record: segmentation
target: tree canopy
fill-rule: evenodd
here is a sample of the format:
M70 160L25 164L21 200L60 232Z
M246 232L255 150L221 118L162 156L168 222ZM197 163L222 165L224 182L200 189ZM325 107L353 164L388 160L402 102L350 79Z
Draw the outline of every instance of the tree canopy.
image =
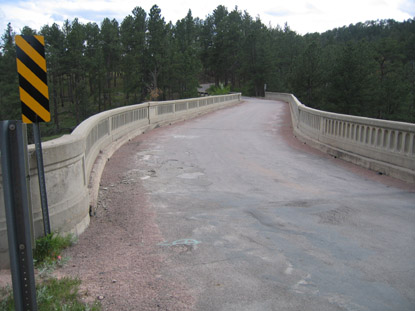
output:
M45 36L49 91L53 122L47 125L49 133L57 133L68 130L92 114L119 106L134 104L149 100L161 100L196 97L198 84L210 82L220 84L249 96L263 96L265 83L268 91L294 93L306 106L336 112L378 118L415 122L415 19L402 22L387 20L370 21L334 29L323 33L312 33L301 36L286 25L273 28L262 23L259 17L255 18L235 7L232 11L220 4L205 20L194 18L190 9L185 17L174 24L166 22L159 7L154 5L148 14L138 6L120 22L114 19L105 18L100 25L93 23L82 24L78 19L68 20L61 26L55 24L43 26L39 31L24 27L20 34L40 34ZM0 54L0 119L20 119L20 109L13 25L9 24L1 39Z

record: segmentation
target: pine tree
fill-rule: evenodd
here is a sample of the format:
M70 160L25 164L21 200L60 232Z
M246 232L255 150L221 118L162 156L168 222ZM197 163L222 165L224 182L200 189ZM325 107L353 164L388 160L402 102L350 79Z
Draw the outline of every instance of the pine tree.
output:
M9 22L2 38L2 43L0 57L0 119L5 120L21 119L21 105L18 92L19 88L18 77L16 63L16 50L14 40L15 34L11 25Z
M42 27L41 32L45 39L45 55L47 63L48 86L50 107L52 111L54 126L55 127L54 132L57 133L60 131L60 121L59 112L60 108L63 104L63 76L64 74L62 61L65 52L64 47L64 35L59 26L55 23L51 26L45 25L47 26Z
M163 17L162 18L160 9L156 4L150 10L148 22L147 43L148 44L147 51L147 59L149 78L149 87L152 91L154 95L152 99L160 99L162 95L162 90L168 82L163 79L163 71L165 72L166 68L167 54L166 56L167 46L166 47L167 39L167 31L166 24Z
M132 12L134 16L128 15L123 21L120 28L120 37L123 55L121 61L121 66L123 74L123 83L126 103L138 103L144 99L146 90L145 87L145 51L146 47L145 36L147 28L146 13L142 8L136 7Z

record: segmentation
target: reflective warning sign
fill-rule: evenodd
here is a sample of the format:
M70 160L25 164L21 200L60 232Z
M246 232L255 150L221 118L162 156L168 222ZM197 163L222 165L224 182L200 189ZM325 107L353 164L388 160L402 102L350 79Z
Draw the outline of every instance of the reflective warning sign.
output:
M20 98L22 105L22 121L25 123L50 122L49 98L47 82L47 76L44 41L44 37L36 35L34 36L15 36L17 59L17 69L19 77L19 84Z

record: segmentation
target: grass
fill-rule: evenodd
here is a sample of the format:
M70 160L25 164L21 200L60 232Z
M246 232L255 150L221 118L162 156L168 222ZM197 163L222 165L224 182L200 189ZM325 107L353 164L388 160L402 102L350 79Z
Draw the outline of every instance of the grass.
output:
M79 287L81 282L79 279L74 279L66 277L61 279L50 278L36 285L36 290L38 310L43 311L100 311L100 306L97 302L92 305L88 305L80 301ZM0 297L6 297L0 303L0 310L9 311L15 310L12 292L10 288L0 290Z
M91 305L81 302L79 288L81 281L77 279L66 277L59 279L52 277L51 273L56 267L64 264L65 262L61 255L62 250L72 245L75 241L73 235L62 236L58 234L50 234L36 240L36 247L34 251L34 263L40 277L36 284L36 293L38 310L43 311L98 311L101 309L100 305L97 301ZM10 287L0 288L0 311L11 311L15 309L12 290Z
M40 238L36 240L36 246L33 253L34 262L36 267L38 267L43 264L49 264L61 260L61 254L62 250L74 244L75 240L73 235L70 234L65 236L62 236L58 234L51 233L46 236Z

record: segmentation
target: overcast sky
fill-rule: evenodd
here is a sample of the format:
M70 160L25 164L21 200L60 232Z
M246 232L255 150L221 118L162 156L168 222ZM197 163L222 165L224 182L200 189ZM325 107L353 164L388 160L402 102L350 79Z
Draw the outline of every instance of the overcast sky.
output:
M8 22L12 22L12 27L18 33L25 25L38 30L44 25L56 23L60 25L67 19L71 21L77 17L82 23L95 22L99 25L106 16L111 19L116 18L120 23L136 6L140 6L148 13L155 3L160 7L162 16L168 21L175 22L185 17L190 8L194 17L198 17L202 19L213 12L216 7L221 4L227 7L229 11L233 10L237 4L239 10L248 12L254 18L258 16L265 25L282 26L287 22L291 29L300 34L305 34L311 32L323 32L334 28L369 20L386 19L393 19L397 21L401 21L414 18L415 14L415 0L248 0L206 0L202 1L196 0L144 0L140 1L134 0L0 0L0 30L3 35Z

